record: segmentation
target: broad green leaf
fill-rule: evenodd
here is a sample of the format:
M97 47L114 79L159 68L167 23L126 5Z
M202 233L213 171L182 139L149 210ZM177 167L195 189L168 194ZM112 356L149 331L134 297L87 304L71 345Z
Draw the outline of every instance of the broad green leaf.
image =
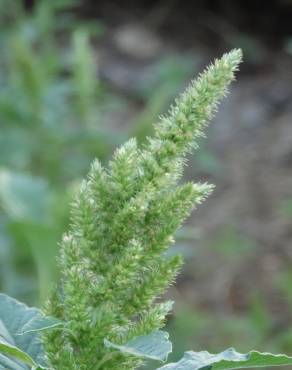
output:
M62 321L53 317L49 317L42 315L38 315L34 317L23 326L22 331L17 333L17 335L23 335L28 333L37 332L38 332L55 328L63 325Z
M172 345L168 338L169 338L169 333L162 331L155 331L150 334L145 336L140 336L131 340L123 345L118 345L111 342L106 339L104 341L106 346L111 348L115 348L124 353L130 354L135 356L162 361L166 361L168 355L172 350Z
M31 365L29 366L33 367L37 366L31 357L26 353L22 351L18 348L12 345L0 338L0 353L8 355L21 361L26 364Z
M10 345L27 354L34 362L35 366L46 367L47 365L45 355L39 335L37 332L29 332L23 335L17 335L17 333L21 333L25 331L24 328L34 318L42 316L41 311L35 308L30 308L14 299L3 294L0 294L0 338L6 345ZM0 356L0 366L4 366L5 369L9 368L13 369L27 369L27 367L20 365L12 367L7 365L7 361L12 360L2 352L2 356ZM6 350L6 355L8 355Z
M292 357L281 354L276 355L269 353L261 353L257 351L251 351L245 354L238 353L232 348L230 348L218 354L212 354L206 351L197 352L189 351L185 353L182 359L175 363L171 363L163 366L156 370L198 370L202 369L215 370L222 370L244 368L266 367L277 366L292 365Z
M0 352L0 370L26 370L30 368L26 365L15 359L10 358Z

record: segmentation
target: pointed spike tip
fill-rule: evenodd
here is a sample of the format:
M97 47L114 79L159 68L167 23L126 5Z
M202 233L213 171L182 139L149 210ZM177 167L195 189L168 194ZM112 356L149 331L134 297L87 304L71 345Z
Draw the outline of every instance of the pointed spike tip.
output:
M223 59L224 57L230 63L233 70L237 70L238 69L238 65L242 62L243 52L242 54L242 49L238 48L239 49L234 49L227 53L223 55Z

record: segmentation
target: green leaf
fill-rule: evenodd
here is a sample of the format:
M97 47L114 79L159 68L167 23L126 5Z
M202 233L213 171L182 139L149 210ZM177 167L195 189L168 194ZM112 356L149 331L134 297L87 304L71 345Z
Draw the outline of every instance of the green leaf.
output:
M18 348L10 344L5 341L0 337L0 353L8 355L21 361L26 364L30 365L31 367L35 367L36 365L34 361L29 355L22 351Z
M125 353L140 357L162 361L166 361L168 355L172 350L172 343L168 340L169 336L168 332L160 331L155 331L150 334L145 336L140 336L133 339L123 345L118 345L111 342L106 339L104 341L105 345L108 347L117 349L123 353Z
M238 353L232 348L230 348L218 354L212 354L206 351L197 352L189 351L185 353L182 359L175 363L171 363L163 366L156 370L198 370L202 369L215 370L220 370L244 368L266 367L277 366L292 365L292 357L281 354L276 355L269 353L261 353L257 351L251 351L245 354Z
M23 326L22 331L17 333L16 335L23 335L28 333L44 331L45 330L53 329L55 328L63 325L63 322L53 317L45 316L41 314L34 317Z
M12 368L12 364L8 365L12 360L10 356L12 356L12 347L14 351L18 350L19 352L14 352L14 355L18 353L18 360L21 352L27 356L25 363L28 363L28 359L32 358L34 368L37 366L45 368L47 364L42 344L38 333L34 331L31 331L24 335L16 335L19 333L25 332L27 327L33 322L35 318L43 316L42 315L41 311L35 308L30 308L14 299L3 294L0 294L0 337L2 345L0 349L0 366L4 366L5 369L9 368L14 370L27 369L25 365L16 363ZM7 349L4 350L4 343ZM7 346L10 346L9 352Z
M0 202L2 206L11 219L16 220L30 220L38 223L44 221L48 214L50 199L49 189L47 183L41 178L29 176L29 175L11 171L3 168L0 171Z
M21 364L18 360L14 359L12 359L0 353L0 370L27 370L28 368L28 366L24 364Z

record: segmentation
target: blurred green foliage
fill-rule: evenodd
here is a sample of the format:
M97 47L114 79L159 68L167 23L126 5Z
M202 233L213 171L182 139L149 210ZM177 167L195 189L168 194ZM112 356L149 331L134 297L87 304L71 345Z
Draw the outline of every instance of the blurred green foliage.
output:
M73 13L63 11L74 6L73 1L41 1L37 3L32 13L27 13L22 7L20 1L7 2L2 0L0 4L1 23L0 46L3 51L0 68L0 120L1 124L0 145L0 167L1 235L0 247L1 255L1 289L13 295L29 300L36 296L36 290L40 291L41 301L45 298L56 274L55 258L58 241L67 224L69 199L74 191L74 182L78 182L87 170L88 164L94 157L105 158L119 141L119 135L102 126L101 119L104 110L109 101L106 89L99 80L93 49L90 44L90 33L97 37L102 32L103 26L96 22L94 28L91 23L86 24L74 19Z
M85 174L92 159L96 157L103 161L111 154L114 148L128 136L137 136L141 142L150 131L152 122L176 93L190 68L190 64L177 61L163 61L152 68L152 78L140 87L138 93L145 106L142 113L133 121L128 131L123 133L108 124L107 114L123 111L126 105L121 97L114 94L99 78L98 53L93 45L104 33L104 25L99 21L80 20L76 17L78 1L70 0L37 1L32 11L25 11L20 0L9 2L0 0L0 46L3 51L0 63L0 205L1 209L0 270L0 289L22 300L33 303L37 300L43 301L56 277L56 255L59 242L68 222L68 205L79 181ZM155 85L160 86L152 99L151 92Z

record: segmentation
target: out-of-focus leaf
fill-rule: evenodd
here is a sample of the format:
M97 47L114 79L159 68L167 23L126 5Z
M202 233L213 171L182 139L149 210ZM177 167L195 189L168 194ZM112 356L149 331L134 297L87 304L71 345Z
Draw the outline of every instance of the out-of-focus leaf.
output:
M16 359L30 366L30 367L34 367L37 366L33 360L29 355L18 348L10 344L4 340L3 340L0 335L0 353L3 355L8 355L8 356ZM15 363L15 369L18 369L19 367L18 363ZM1 358L0 360L0 365L1 363ZM1 365L5 365L5 362L4 364Z
M30 220L38 223L44 221L48 216L48 211L50 203L50 195L48 186L45 180L25 174L11 171L3 168L0 171L0 200L1 206L13 220Z
M60 237L61 233L58 228L58 225L43 224L32 222L20 221L22 222L11 222L9 226L9 230L14 239L15 243L19 249L19 254L23 251L29 251L33 258L38 277L37 281L39 285L39 289L40 297L42 302L47 299L49 290L57 275L56 260L57 246L58 248L57 242ZM61 222L59 226L63 226Z
M191 351L185 352L183 358L176 363L171 363L163 366L156 370L198 370L202 369L215 370L222 370L244 368L279 366L292 365L292 357L281 354L276 355L269 353L261 353L257 351L251 351L245 354L239 353L232 348L230 348L218 354L212 354L206 351L196 352Z
M118 345L111 342L105 339L105 345L108 347L117 349L122 352L125 353L140 357L162 361L166 361L168 355L172 350L172 345L168 338L169 338L169 333L162 331L155 331L148 335L144 336L140 336L130 341L123 345Z
M46 367L47 364L44 351L39 336L37 332L30 332L24 335L17 335L17 333L25 331L24 329L26 324L36 317L42 316L41 311L35 308L30 308L10 297L0 293L0 337L3 343L2 352L4 352L4 345L17 348L6 349L5 352L8 356L12 355L17 356L18 360L23 355L22 361L24 361L32 366L37 366ZM2 354L0 358L0 365L13 370L27 369L16 363L15 367L8 366L7 362L11 361L10 357L7 357ZM21 353L16 351L16 349L25 353L30 357L26 357ZM29 363L29 358L32 358L33 363Z
M17 168L25 168L29 162L31 157L34 146L33 135L26 130L15 127L11 128L5 127L6 126L1 127L0 140L0 153L1 163L5 163L6 166L13 166L17 165ZM19 118L13 116L9 117L4 113L4 108L1 104L1 96L0 98L0 118L1 122L5 121L9 123L15 121Z
M39 315L34 317L29 321L22 327L22 331L17 333L17 335L24 335L28 333L38 332L55 328L63 325L62 321L53 317L48 317L43 315Z

